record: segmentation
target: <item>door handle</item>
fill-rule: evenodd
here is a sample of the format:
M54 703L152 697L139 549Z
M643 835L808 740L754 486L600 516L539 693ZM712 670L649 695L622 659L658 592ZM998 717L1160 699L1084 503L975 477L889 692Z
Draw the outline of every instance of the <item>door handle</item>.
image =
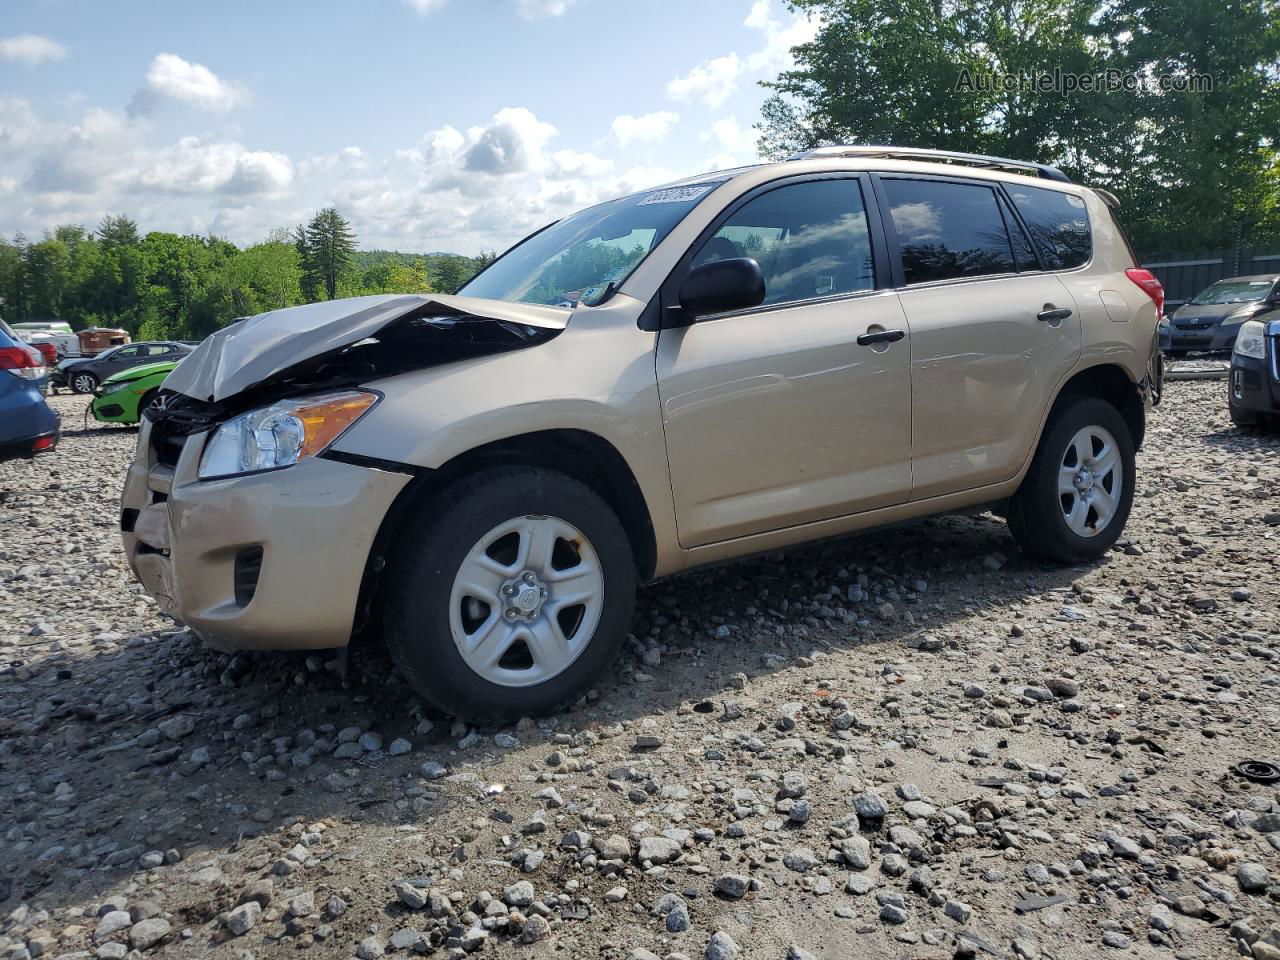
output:
M1042 322L1055 323L1069 318L1072 314L1072 310L1068 308L1056 308L1051 304L1045 304L1045 308L1037 314L1037 319Z
M905 336L905 331L900 329L895 330L883 330L876 332L870 332L859 335L856 339L857 344L864 346L880 343L893 343L902 340Z

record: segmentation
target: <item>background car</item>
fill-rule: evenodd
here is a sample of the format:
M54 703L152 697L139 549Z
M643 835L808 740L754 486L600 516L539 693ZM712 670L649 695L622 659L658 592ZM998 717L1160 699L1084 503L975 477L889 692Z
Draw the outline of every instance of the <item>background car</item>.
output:
M1239 427L1265 427L1280 424L1280 319L1269 318L1250 320L1241 325L1240 333L1236 340L1231 361L1228 398L1230 418Z
M1216 352L1230 352L1243 323L1280 308L1280 274L1233 277L1215 282L1172 313L1160 326L1160 344L1162 352L1177 357L1191 351Z
M14 330L0 319L0 461L33 455L55 449L59 435L59 418L43 398L47 377L43 358L39 352L21 341Z
M101 422L111 422L125 424L135 424L140 421L142 412L155 398L166 377L177 365L177 359L138 366L108 378L100 385L90 406L92 416Z
M195 349L191 345L174 341L155 341L129 344L113 348L91 358L64 361L57 366L53 381L54 388L68 386L76 393L93 393L101 383L117 373L142 365L167 360L177 361Z

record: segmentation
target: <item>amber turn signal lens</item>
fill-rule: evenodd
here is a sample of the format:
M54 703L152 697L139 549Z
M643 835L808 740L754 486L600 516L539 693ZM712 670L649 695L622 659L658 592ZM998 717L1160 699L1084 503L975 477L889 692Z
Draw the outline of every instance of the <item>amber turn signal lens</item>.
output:
M294 413L304 426L304 439L300 452L301 456L310 456L322 451L376 402L377 396L367 393L353 393L326 400L322 399L317 402L299 404Z

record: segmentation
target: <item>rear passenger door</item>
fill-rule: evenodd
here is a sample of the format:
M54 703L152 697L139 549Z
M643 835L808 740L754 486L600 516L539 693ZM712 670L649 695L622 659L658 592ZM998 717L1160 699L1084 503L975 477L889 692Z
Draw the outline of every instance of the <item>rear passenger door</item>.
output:
M760 263L767 293L761 306L702 318L690 325L661 330L655 357L680 542L692 547L904 502L910 493L910 436L909 333L898 297L888 289L882 236L866 178L844 176L790 180L761 187L732 204L690 249L661 290L664 309L678 304L678 288L690 268L712 259L750 257Z
M1049 395L1081 351L1081 324L1073 298L1058 277L1045 271L1000 186L993 181L881 174L875 179L890 245L896 283L911 331L913 501L980 487L1012 478L1018 472L1034 440Z

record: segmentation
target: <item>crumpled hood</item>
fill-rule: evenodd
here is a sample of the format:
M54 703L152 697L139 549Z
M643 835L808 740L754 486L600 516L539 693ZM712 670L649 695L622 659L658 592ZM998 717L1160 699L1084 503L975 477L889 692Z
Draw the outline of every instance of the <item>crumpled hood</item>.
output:
M555 331L565 328L570 313L569 309L440 294L392 294L349 298L286 308L243 319L209 336L183 360L165 382L165 388L203 401L220 402L314 359L371 338L384 328L409 314L428 314L446 323L449 319L490 321Z

